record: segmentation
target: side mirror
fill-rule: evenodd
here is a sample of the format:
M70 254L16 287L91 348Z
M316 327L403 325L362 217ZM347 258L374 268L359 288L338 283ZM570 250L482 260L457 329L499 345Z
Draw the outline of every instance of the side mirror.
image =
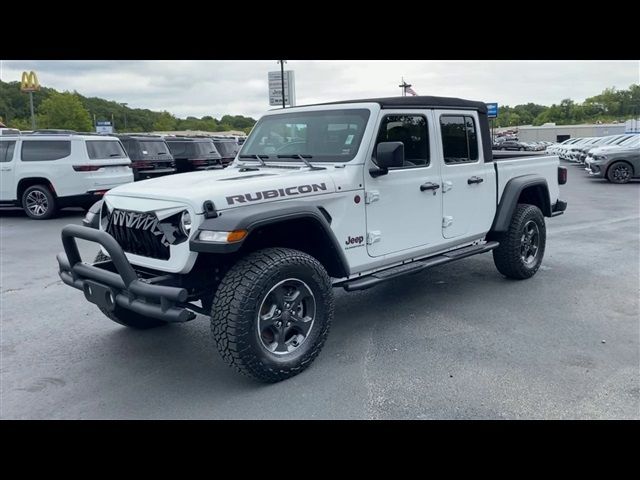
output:
M382 142L377 145L376 151L375 162L376 165L370 169L370 174L375 177L387 174L389 168L401 167L404 166L404 144L401 142Z

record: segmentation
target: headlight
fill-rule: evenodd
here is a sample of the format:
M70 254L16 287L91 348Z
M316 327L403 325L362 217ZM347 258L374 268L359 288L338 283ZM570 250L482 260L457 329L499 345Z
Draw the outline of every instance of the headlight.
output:
M245 238L248 232L245 230L235 230L230 232L226 231L213 231L201 230L198 235L199 240L206 242L225 243L230 243L237 242Z
M599 161L606 160L606 156L602 155L594 155L593 158L594 161Z
M191 217L188 211L184 211L181 216L180 223L180 228L182 233L187 237L189 236L192 226L192 222Z

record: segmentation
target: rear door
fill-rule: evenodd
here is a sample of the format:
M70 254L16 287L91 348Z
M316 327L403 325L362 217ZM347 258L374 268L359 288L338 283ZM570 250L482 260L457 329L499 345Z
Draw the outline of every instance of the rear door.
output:
M14 160L17 140L0 139L0 201L8 201L15 200L17 195L17 191L15 183L15 169L16 161Z
M481 235L489 230L495 211L496 193L495 178L492 162L484 162L477 112L469 111L436 110L435 114L438 127L439 154L442 159L442 236L447 239L458 237Z

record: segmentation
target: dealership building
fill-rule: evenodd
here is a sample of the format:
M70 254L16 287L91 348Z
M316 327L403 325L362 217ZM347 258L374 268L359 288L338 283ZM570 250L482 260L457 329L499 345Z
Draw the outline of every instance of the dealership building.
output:
M597 124L567 125L557 125L554 123L548 123L541 126L519 126L517 135L519 140L525 142L533 142L542 141L561 142L570 138L593 137L597 137L630 133L639 133L640 120L629 120L625 123Z

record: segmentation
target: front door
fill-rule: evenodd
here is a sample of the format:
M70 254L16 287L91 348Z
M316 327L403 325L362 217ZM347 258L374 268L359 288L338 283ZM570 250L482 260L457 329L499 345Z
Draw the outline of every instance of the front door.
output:
M14 183L15 175L15 165L14 156L16 141L14 140L6 140L2 139L0 142L0 201L10 201L16 199L16 187Z
M487 231L491 225L495 208L495 176L492 163L484 163L482 147L479 135L478 121L476 112L436 111L436 119L440 124L439 149L442 159L442 188L443 192L442 211L442 236L447 239L463 236L480 235Z
M387 174L375 178L370 175L367 168L365 172L367 235L367 247L369 255L375 257L432 244L441 240L440 226L441 207L440 164L432 159L434 147L433 139L435 130L431 122L430 111L382 110L379 131L373 150L374 158L377 144L388 141L402 141L405 148L405 163L403 167L389 169Z

